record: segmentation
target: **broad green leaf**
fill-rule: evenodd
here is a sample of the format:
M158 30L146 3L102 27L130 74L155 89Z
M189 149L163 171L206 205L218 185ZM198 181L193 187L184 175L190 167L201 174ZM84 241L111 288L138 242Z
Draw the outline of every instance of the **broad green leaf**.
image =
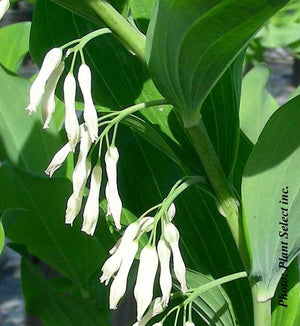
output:
M156 13L152 16L150 27L147 34L147 52L150 72L159 91L172 103L184 122L185 126L192 126L198 124L200 117L200 111L204 101L213 87L236 57L242 52L251 38L268 18L281 8L288 1L284 0L273 2L266 0L259 1L249 0L242 1L226 0L222 1L216 0L191 0L187 1L179 0L159 0L157 6Z
M260 64L255 67L244 77L242 85L241 105L240 110L240 119L241 129L253 144L255 144L262 130L270 117L278 107L278 105L275 100L268 91L268 85L270 74L271 73L268 67L264 64Z
M282 279L279 284L275 295L272 301L272 326L284 326L297 325L297 323L295 324L299 307L300 299L299 269L298 263L298 259L297 257L290 266Z
M0 66L0 160L3 161L7 160L13 165L39 175L44 175L44 171L55 152L61 147L63 143L58 136L56 129L53 124L48 130L43 130L40 111L29 117L28 112L24 108L27 107L29 99L29 91L30 83L26 80L18 76L10 74ZM59 173L63 173L64 169Z
M108 321L108 310L107 312L104 305L98 305L86 295L85 298L83 294L79 297L76 297L64 292L56 290L37 267L26 258L23 257L21 267L22 287L26 302L26 309L29 314L39 317L43 321L43 325L48 326L55 326L60 325L71 326L94 325L108 326L112 324Z
M79 230L80 221L78 220L73 228L64 224L64 215L67 199L71 192L70 182L64 178L50 179L33 176L17 169L4 166L0 167L0 184L3 185L0 190L1 201L0 206L0 210L4 211L3 222L6 236L13 241L25 245L28 251L56 269L61 273L69 278L81 288L100 267L105 257L106 253L102 245L95 238L86 235ZM9 208L18 208L19 210L12 209L6 210Z
M299 215L300 203L298 194L300 186L299 164L300 160L300 131L299 127L300 119L299 107L300 103L300 97L298 96L286 104L274 113L263 130L250 156L245 168L242 185L243 218L247 244L249 249L251 261L251 278L258 286L258 301L264 301L273 297L279 280L286 267L291 263L298 253L300 248L300 222ZM284 225L286 218L281 214L285 214L288 208L288 225ZM288 204L286 204L283 195L287 192ZM285 256L288 251L288 258L285 262ZM279 259L284 259L280 263Z
M214 325L218 326L221 325L223 326L236 325L235 315L232 308L230 300L228 296L221 286L219 286L201 294L194 302L193 307L195 312L201 317L203 325ZM213 280L212 278L196 272L189 270L187 272L187 281L189 288L195 288L205 284Z
M29 36L31 24L30 22L23 22L15 24L6 26L0 29L0 44L3 49L0 53L0 62L4 67L13 72L17 73L24 57L29 50Z

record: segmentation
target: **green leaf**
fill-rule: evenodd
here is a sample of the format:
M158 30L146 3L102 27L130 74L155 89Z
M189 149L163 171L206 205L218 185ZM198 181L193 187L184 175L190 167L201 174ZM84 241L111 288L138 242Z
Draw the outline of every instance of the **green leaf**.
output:
M155 6L155 0L139 1L141 0L130 0L130 5L131 11L137 25L142 32L146 33L151 16Z
M4 67L13 72L17 73L24 57L29 50L29 36L31 23L29 22L16 23L18 24L9 25L0 29L0 43L3 47L3 49L0 53L0 62Z
M203 321L203 325L217 325L215 326L224 325L228 326L233 325L237 325L236 323L234 311L233 311L230 300L228 296L221 286L218 286L207 291L201 294L194 302L193 306L194 310L201 318L205 323ZM187 272L187 281L189 288L195 288L210 282L214 279L197 272L189 270Z
M81 288L100 267L106 255L106 252L101 244L93 237L87 236L79 231L80 223L79 218L73 228L64 224L64 216L66 201L71 192L70 182L66 178L49 179L33 176L17 169L3 166L0 169L0 184L7 186L1 187L0 194L2 199L0 205L0 210L4 211L3 221L5 232L8 238L17 243L25 245L28 251L56 269L58 271L69 278ZM7 208L19 208L17 210Z
M255 144L262 130L270 117L278 107L278 105L275 100L268 91L268 84L271 71L265 64L260 64L247 73L247 75L243 78L240 113L240 119L241 129L253 144Z
M56 290L37 267L26 258L23 257L21 267L22 287L26 302L26 309L29 314L39 317L43 321L43 325L48 326L55 326L60 325L71 326L94 325L108 326L112 324L108 321L108 312L104 307L106 305L96 306L94 302L89 298L84 298L83 295L79 298L63 292Z
M298 259L297 257L290 266L279 284L275 295L272 301L272 326L284 326L297 325L297 315L299 307L300 299L299 269L298 263Z
M184 0L159 0L156 12L152 17L147 36L147 51L150 72L159 91L174 105L186 126L192 126L197 125L200 119L200 111L204 101L213 87L236 57L242 52L249 41L265 21L285 4L287 0L272 2L268 0L257 1L251 0L240 1L226 0L222 1L216 0Z
M280 266L279 259L285 259L286 251L288 251L288 258L286 262L280 264L286 267L291 263L298 253L300 248L300 220L299 216L300 202L298 194L300 186L299 164L300 160L300 131L299 127L300 121L300 114L299 110L300 100L299 95L274 113L263 130L250 156L245 168L242 185L243 218L247 244L250 252L251 264L251 278L258 286L258 301L264 301L273 297L279 280L285 269ZM285 209L288 209L288 226L284 224L286 218L281 215L286 213ZM288 205L284 202L283 195L288 190Z
M42 123L39 111L30 117L25 109L28 104L30 83L26 80L18 76L10 74L0 66L0 86L1 90L0 105L0 160L3 161L7 160L13 165L36 174L43 175L45 170L54 153L63 145L57 134L55 126L51 125L46 131L42 129ZM60 173L65 172L63 168Z

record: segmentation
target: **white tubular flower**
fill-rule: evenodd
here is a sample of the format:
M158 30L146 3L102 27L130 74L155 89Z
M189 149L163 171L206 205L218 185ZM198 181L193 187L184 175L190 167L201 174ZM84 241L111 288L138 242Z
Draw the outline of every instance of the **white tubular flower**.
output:
M170 265L171 251L169 247L164 239L161 239L158 243L157 250L160 263L160 286L162 293L163 297L162 298L162 303L164 307L167 307L170 297L172 286L172 278L170 270Z
M61 62L58 66L53 72L50 76L45 88L45 92L43 98L42 97L41 108L42 116L44 124L43 129L45 129L49 128L49 124L51 120L53 114L55 110L55 90L59 79L63 71L65 66L64 62Z
M90 189L83 215L83 224L81 230L90 235L94 234L98 219L99 213L99 199L100 187L101 183L102 171L101 166L97 164L93 169L91 176L91 180Z
M76 82L73 74L69 73L66 78L64 82L64 90L65 112L65 128L69 142L70 142L73 152L75 151L75 147L78 142L80 135L80 130L79 125L76 114L75 102L76 90Z
M31 114L36 111L37 107L39 104L44 94L45 90L46 83L53 72L58 66L61 62L62 56L62 50L59 48L52 48L46 55L43 62L40 70L30 89L30 104L26 109Z
M159 314L163 312L164 308L162 303L162 299L163 298L159 297L155 299L154 299L151 304L148 311L147 312L141 319L141 320L137 322L132 326L146 326L149 321L154 317ZM153 325L162 325L162 323L157 323Z
M148 247L143 248L140 255L140 261L138 271L136 284L134 290L134 294L137 304L137 320L140 321L151 302L153 297L153 289L155 276L157 271L158 263L158 258L156 250L154 247L150 247L146 246Z
M83 192L86 182L90 173L91 167L91 163L89 159L87 157L89 150L91 146L91 141L88 133L85 127L82 128L82 133L80 145L80 150L77 162L72 175L73 191L75 196L79 196L81 192Z
M178 281L180 282L181 286L181 291L184 292L187 290L186 279L186 268L180 252L179 245L179 239L180 237L179 232L175 225L171 223L167 223L164 227L164 232L163 236L170 246L172 251L174 268L174 272Z
M169 207L167 213L170 220L171 222L175 216L176 212L176 207L174 203L172 203Z
M122 240L122 238L120 238L114 246L109 250L109 254L112 255L117 251L119 247Z
M101 270L102 270L103 274L100 279L101 283L105 282L106 286L108 284L111 277L119 270L124 252L128 251L127 250L127 246L131 243L132 243L136 236L138 231L139 227L137 222L130 224L126 229L123 235L123 236L118 242L109 252L113 252L112 256L106 261Z
M79 213L81 209L82 201L82 194L79 198L72 194L69 198L67 203L67 207L65 217L65 223L68 224L73 225L73 221L74 221L76 217Z
M10 1L8 0L1 0L0 3L0 20L1 20L9 8L10 5Z
M185 326L194 326L196 325L192 322L189 321L185 323Z
M110 290L110 300L109 298L110 305L110 309L114 309L113 310L117 309L117 306L120 300L124 295L126 291L127 285L127 281L128 275L136 254L138 250L138 243L136 242L132 242L128 244L127 243L126 251L124 251L120 268L113 282L112 283Z
M118 192L117 179L117 165L119 157L118 151L115 146L110 146L107 151L105 158L106 168L108 181L107 183L105 193L106 191L107 207L107 216L112 215L114 221L117 229L121 229L120 220L121 222L122 203Z
M66 143L54 156L51 161L45 172L49 177L53 177L52 176L56 170L60 168L63 163L66 159L68 155L71 151L71 148L70 143Z
M92 142L96 141L98 137L98 118L96 110L93 101L91 91L91 73L90 69L86 64L82 64L79 69L78 78L79 84L83 95L84 101L84 110L83 114L86 126L87 126Z

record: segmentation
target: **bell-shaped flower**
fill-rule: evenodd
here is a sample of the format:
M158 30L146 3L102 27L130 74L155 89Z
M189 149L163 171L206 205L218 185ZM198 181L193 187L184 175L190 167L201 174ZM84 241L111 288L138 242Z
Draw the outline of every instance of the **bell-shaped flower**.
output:
M124 250L120 268L113 282L112 283L110 290L110 300L109 298L110 305L110 309L116 309L118 304L120 300L124 295L126 291L127 285L127 281L128 275L136 254L138 250L138 242L130 242L131 243L128 243L125 252Z
M65 113L65 128L69 142L70 142L73 153L75 150L76 144L78 143L80 135L80 130L79 125L76 114L75 102L76 90L76 82L73 74L69 73L65 79L64 84L64 91Z
M1 20L9 8L10 4L10 1L8 0L0 0L0 20Z
M53 157L49 165L45 171L45 173L51 177L57 169L59 169L66 159L68 155L71 151L71 148L70 143L66 143Z
M84 103L84 109L83 114L86 127L87 126L92 142L96 141L98 137L98 119L96 109L93 102L91 91L91 73L90 69L86 64L82 64L79 69L78 78L79 84L83 95Z
M174 272L177 279L181 285L181 289L183 293L187 290L186 281L186 268L180 252L179 245L179 239L180 237L179 232L175 225L171 223L166 223L164 226L164 231L163 236L171 248L173 257Z
M107 216L110 215L112 216L115 223L117 229L121 229L121 221L122 203L119 195L117 183L117 165L119 157L118 151L115 146L110 146L107 151L105 158L107 176L108 180L105 191L106 195L107 203Z
M153 300L148 310L144 316L142 317L140 321L136 322L133 326L146 326L149 321L154 317L163 312L164 308L162 303L162 299L163 298L159 297ZM152 326L156 325L162 325L162 323L157 323Z
M74 221L76 217L79 213L81 209L82 201L83 196L77 197L73 194L69 197L67 204L66 212L65 217L65 223L68 224L73 225L73 221Z
M170 247L169 247L164 239L162 239L158 242L157 249L160 265L160 286L162 293L162 303L165 308L168 304L170 297L172 286L172 278L170 270L170 266L171 252Z
M81 230L90 235L93 235L97 224L99 213L99 198L101 181L102 173L102 169L98 163L93 169L91 174L91 178L90 189L87 201L85 207L83 215L83 224Z
M140 256L140 261L138 271L136 284L134 290L134 294L137 304L137 320L140 321L151 302L153 297L153 291L155 276L157 271L158 263L158 258L156 248L147 246L142 249Z
M51 120L53 114L55 110L55 90L59 79L63 71L65 66L64 62L61 62L51 75L45 87L45 92L42 98L41 107L42 116L44 124L43 129L45 129L49 128L49 124Z
M62 50L59 48L52 48L46 55L43 62L39 72L30 89L30 104L26 109L31 114L36 111L37 107L39 104L44 94L45 90L46 83L51 75L61 62L62 58Z

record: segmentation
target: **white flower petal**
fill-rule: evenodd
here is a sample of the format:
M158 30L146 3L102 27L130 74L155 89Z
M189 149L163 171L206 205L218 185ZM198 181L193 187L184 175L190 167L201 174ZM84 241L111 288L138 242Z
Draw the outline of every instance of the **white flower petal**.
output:
M80 197L76 197L73 193L69 198L67 204L67 206L65 218L65 223L68 224L72 225L76 217L79 213L81 209L82 201L82 194Z
M26 109L31 114L36 111L37 107L39 104L44 94L45 90L45 86L47 81L53 72L58 66L61 62L62 56L62 50L59 48L52 48L46 55L43 62L39 72L30 89L30 104Z
M106 169L107 175L108 180L105 192L106 192L106 197L108 204L108 209L107 216L112 215L114 221L117 229L121 229L121 222L122 202L119 195L118 191L117 180L117 165L119 157L118 151L115 146L110 146L105 156Z
M140 261L138 271L136 284L134 290L134 294L137 304L137 320L140 321L151 302L153 297L153 289L155 276L157 271L158 263L158 258L157 253L155 248L151 247L146 247L142 249L140 256Z
M154 218L152 217L147 217L147 216L143 218L139 221L139 228L138 237L141 234L149 232L153 229Z
M1 0L0 3L0 20L1 20L9 8L10 5L10 1L8 0Z
M176 212L176 207L174 203L172 203L169 207L167 213L170 220L171 222L175 216Z
M133 326L146 326L149 321L154 317L159 314L163 312L164 308L162 303L162 299L163 298L159 297L153 300L148 310L144 316L142 317L140 321L136 322ZM159 324L157 325L162 325L162 323L157 323L153 325Z
M109 282L112 276L119 270L122 260L122 253L120 252L116 252L116 253L111 256L111 257L107 259L103 266L101 270L103 273L101 277L100 278L100 282L103 283L104 283L104 281L106 286Z
M169 247L164 239L161 239L158 243L157 250L160 263L160 286L162 293L162 297L163 305L165 308L168 304L170 297L172 286L172 278L170 270L171 251Z
M186 268L180 252L179 245L179 232L175 225L171 223L167 223L164 227L164 232L163 236L170 246L172 251L174 268L174 272L178 281L180 282L182 292L185 292L187 290L186 279Z
M112 283L110 290L110 309L116 309L118 304L120 300L124 295L126 291L127 285L127 281L128 275L136 254L138 250L138 243L136 242L132 242L128 244L127 243L126 251L124 251L120 268L113 282Z
M84 101L84 110L83 114L86 126L87 126L92 142L96 141L98 137L98 118L95 106L94 107L91 91L91 73L90 69L86 64L82 64L79 69L78 78L80 87L83 95Z
M87 201L85 207L83 215L83 224L81 230L90 235L93 235L97 224L99 213L99 199L102 171L101 166L97 164L93 169L91 176L91 180L90 189Z
M63 163L66 159L69 153L71 152L71 148L70 143L66 143L53 157L49 165L45 171L45 173L51 177L57 169L59 169Z
M65 66L64 62L61 62L58 66L53 72L49 78L45 88L45 92L43 96L41 104L41 108L42 116L44 124L43 129L45 129L49 128L49 124L51 120L53 114L55 110L55 90L59 79L63 71Z
M187 322L186 321L185 326L194 326L196 325L192 322Z
M65 128L69 142L70 142L73 153L75 150L76 144L78 143L80 135L80 130L79 125L76 114L75 102L76 90L76 83L75 79L73 75L69 73L66 78L64 82L64 91L65 113Z

